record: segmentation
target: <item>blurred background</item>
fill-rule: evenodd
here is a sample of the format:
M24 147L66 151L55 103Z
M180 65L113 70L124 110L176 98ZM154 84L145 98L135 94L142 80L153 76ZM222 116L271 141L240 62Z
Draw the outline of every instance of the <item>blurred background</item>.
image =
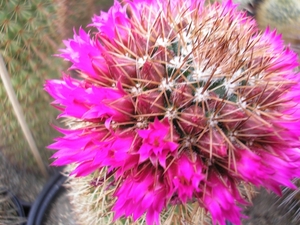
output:
M102 10L106 11L113 2L113 0L0 0L0 53L3 57L12 85L22 109L26 122L32 134L42 159L36 159L32 153L16 117L2 81L0 80L0 195L0 224L23 224L24 219L19 218L7 194L7 190L14 194L17 198L29 203L34 202L54 170L48 166L50 162L49 158L52 152L46 148L58 134L50 125L58 125L56 118L59 112L48 104L52 101L43 88L46 79L60 78L62 71L66 71L70 65L62 60L52 56L58 53L58 49L63 47L62 40L72 38L74 28L77 32L80 25L84 28L89 24L93 15L98 14ZM284 38L287 44L291 43L294 50L299 50L299 36L300 0L291 0L289 4L283 5L280 0L236 0L237 3L241 3L240 9L243 9L256 18L260 28L264 29L269 25L273 28L277 28ZM245 210L250 219L243 223L247 225L300 224L299 220L295 219L300 213L298 192L285 192L284 198L280 199L263 191L254 200L254 206ZM43 224L76 224L65 193L63 193L53 206ZM294 7L298 13L292 19L281 12L288 13ZM273 19L280 12L284 21L279 23ZM42 172L41 163L46 168L48 176Z

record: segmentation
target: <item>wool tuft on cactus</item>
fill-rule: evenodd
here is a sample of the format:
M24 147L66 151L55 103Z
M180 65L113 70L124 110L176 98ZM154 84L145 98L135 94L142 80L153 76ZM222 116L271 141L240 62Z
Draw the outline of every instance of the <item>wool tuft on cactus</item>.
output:
M300 88L297 55L286 46L275 31L259 32L255 22L239 11L231 1L206 5L204 0L125 0L122 4L116 1L109 11L93 17L91 26L97 29L95 35L80 29L73 39L63 41L66 47L59 56L72 63L71 69L80 72L76 78L66 74L59 80L47 80L45 90L55 99L53 103L61 112L60 117L67 118L70 129L56 128L65 136L57 138L49 148L57 150L53 155L53 166L74 165L70 175L75 175L74 184L84 176L89 187L95 189L102 200L89 209L101 208L97 215L102 218L111 210L115 215L105 219L107 224L117 221L127 225L129 220L149 224L195 224L209 216L214 224L224 225L227 219L235 224L241 224L242 206L249 204L251 186L264 187L280 195L282 186L296 188L290 180L300 176L300 129L300 106L299 102Z

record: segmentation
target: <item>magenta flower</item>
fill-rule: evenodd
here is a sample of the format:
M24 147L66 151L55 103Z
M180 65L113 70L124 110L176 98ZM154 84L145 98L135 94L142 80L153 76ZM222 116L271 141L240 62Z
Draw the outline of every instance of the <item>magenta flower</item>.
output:
M91 26L97 29L95 34L87 33L81 28L73 38L64 42L66 46L59 56L72 63L71 69L78 71L80 78L73 78L65 74L61 80L48 80L44 88L54 99L53 103L61 112L60 117L67 118L69 129L56 128L64 135L48 147L57 150L52 156L55 160L52 165L58 166L71 164L75 165L71 173L78 177L101 175L96 183L91 177L91 188L95 187L107 202L88 207L94 210L101 206L114 211L114 220L138 221L156 225L186 220L194 220L200 224L202 216L195 218L197 207L202 207L214 224L224 225L226 220L240 225L242 207L250 201L241 197L250 184L269 189L281 195L281 186L295 187L291 181L294 177L300 177L300 129L300 77L297 73L297 55L285 46L275 31L259 32L254 21L238 11L231 1L225 1L221 4L206 5L204 0L126 0L121 4L116 1L109 11L93 17ZM113 222L107 218L104 223Z
M203 204L209 211L212 214L213 224L219 223L221 225L225 225L224 214L226 214L226 217L234 224L240 224L240 214L241 208L237 207L237 202L241 204L245 204L245 202L239 194L236 185L232 179L228 176L220 177L215 173L211 173L207 180L207 186L206 192L203 199Z
M144 162L150 159L153 165L157 167L159 165L166 169L166 157L168 156L175 155L175 151L178 147L177 143L172 140L178 139L176 133L171 131L169 123L167 120L163 120L161 123L156 117L153 124L149 124L149 128L146 130L139 130L137 131L139 135L142 139L142 144L138 152L140 156L140 163ZM173 135L171 138L171 133Z
M121 5L118 1L115 1L113 6L111 7L107 13L105 12L101 12L100 16L95 15L92 19L93 23L89 26L92 26L98 29L99 31L98 35L108 40L110 44L112 44L116 46L121 43L126 43L128 39L128 35L131 34L127 31L131 28L131 22L127 15L126 10L126 8ZM119 44L118 41L122 41Z
M48 81L45 89L48 91L50 95L56 99L53 103L63 105L66 107L60 115L62 117L74 117L80 119L90 120L94 119L105 121L103 120L112 119L119 122L124 122L130 120L129 114L134 110L130 97L126 96L128 94L120 87L114 88L100 87L77 81L69 77L64 77L64 81L60 81L54 80Z
M78 176L83 175L81 176L87 175L98 169L99 165L92 166L93 164L93 160L98 153L98 152L93 150L98 146L100 147L100 142L98 141L105 137L105 132L100 130L92 129L83 129L71 130L57 129L65 135L65 136L61 138L57 138L55 143L49 146L48 148L60 150L53 154L52 158L57 158L51 165L59 166L68 164L73 163L78 163L78 167L76 168L75 172ZM73 148L75 144L76 148Z
M195 155L197 159L190 159L187 155L183 154L180 157L170 164L170 167L167 172L166 182L170 182L172 184L168 185L172 188L172 193L176 193L177 196L181 203L186 203L193 199L193 195L202 191L199 186L200 182L204 180L206 176L202 172L205 168L200 158Z
M136 173L126 178L124 182L120 188L114 193L117 198L116 204L113 209L116 213L115 217L118 218L123 215L127 217L132 216L135 221L145 213L147 214L147 223L152 224L159 224L159 215L165 206L166 208L168 197L167 199L168 191L166 186L161 180L161 174L155 172L155 167L150 166L146 166L141 173L136 172Z
M102 52L101 48L97 48L97 44L94 40L90 39L90 35L85 32L81 27L79 30L79 36L75 33L73 39L65 40L64 43L67 48L61 50L62 54L58 55L61 57L73 63L73 65L69 68L75 70L79 70L87 76L89 76L97 80L106 84L110 82L110 77L107 66L103 57L101 57Z

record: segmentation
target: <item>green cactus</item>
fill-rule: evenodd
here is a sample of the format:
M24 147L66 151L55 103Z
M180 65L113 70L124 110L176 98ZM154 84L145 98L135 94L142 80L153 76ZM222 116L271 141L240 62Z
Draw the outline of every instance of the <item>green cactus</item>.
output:
M66 69L61 60L52 56L57 53L62 39L70 37L73 27L78 29L79 25L85 25L90 22L90 17L99 10L107 8L111 1L85 0L87 1L71 0L0 0L0 54L2 54L15 91L24 113L27 122L45 163L48 164L48 158L50 154L45 148L57 134L51 126L57 114L56 110L49 106L51 100L43 90L43 85L46 79L48 79L60 76L60 70ZM16 166L23 169L36 170L36 164L16 118L4 87L2 81L0 81L0 97L1 101L0 108L1 115L0 120L0 148L8 160Z
M56 52L61 38L57 33L54 26L51 26L55 19L55 5L51 4L50 0L43 1L35 0L2 0L0 4L0 53L3 55L12 84L22 108L27 122L45 161L49 157L45 150L45 146L50 143L53 136L54 130L48 125L54 121L56 112L48 106L50 101L48 97L43 91L43 84L46 79L52 77L59 77L59 71L63 67L51 55ZM33 170L37 167L31 154L27 143L13 111L2 82L0 84L0 95L1 103L0 110L2 113L0 120L0 141L1 149L6 157L15 165L19 167Z

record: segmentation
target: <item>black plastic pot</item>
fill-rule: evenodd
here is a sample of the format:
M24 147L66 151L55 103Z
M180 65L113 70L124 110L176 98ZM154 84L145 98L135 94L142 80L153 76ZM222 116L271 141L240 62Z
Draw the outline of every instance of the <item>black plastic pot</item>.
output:
M53 201L54 201L59 192L64 189L63 184L66 180L68 178L64 176L58 172L58 173L54 174L46 184L41 192L33 204L31 208L28 216L27 225L41 225L43 221L45 214L45 213L50 206L52 202Z

